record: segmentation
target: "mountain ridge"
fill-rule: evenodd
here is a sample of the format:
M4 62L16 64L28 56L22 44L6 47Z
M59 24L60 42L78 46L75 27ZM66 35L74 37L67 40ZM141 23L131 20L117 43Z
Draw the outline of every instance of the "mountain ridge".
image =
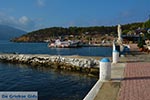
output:
M6 25L4 25L0 24L0 40L11 40L13 38L18 37L26 33L28 33L24 31L20 29L19 29Z

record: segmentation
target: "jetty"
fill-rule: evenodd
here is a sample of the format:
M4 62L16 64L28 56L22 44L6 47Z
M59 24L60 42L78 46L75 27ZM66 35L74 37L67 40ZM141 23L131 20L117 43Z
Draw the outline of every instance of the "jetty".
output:
M107 62L107 63L111 63L111 69L109 73L111 73L110 77L107 77L105 81L100 77L96 84L93 87L85 97L83 100L149 100L150 96L149 94L150 90L149 86L150 82L150 62L149 64L150 59L150 55L145 52L139 52L138 49L137 44L130 44L131 49L130 54L129 54L124 57L119 57L119 61L116 63L111 62Z
M64 70L80 72L85 73L89 75L93 75L98 77L99 69L99 61L95 59L91 58L70 57L68 56L56 56L40 54L0 54L0 61L3 62L15 63L24 64L30 65L36 67L49 67L51 68Z

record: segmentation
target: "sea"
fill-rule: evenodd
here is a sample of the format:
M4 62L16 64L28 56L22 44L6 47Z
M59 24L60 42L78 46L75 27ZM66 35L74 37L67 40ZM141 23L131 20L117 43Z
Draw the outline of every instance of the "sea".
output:
M12 91L10 92L19 91L27 91L25 92L32 91L37 91L38 93L38 100L82 100L94 85L97 82L98 78L92 77L90 77L84 74L80 73L70 72L66 71L56 70L48 68L40 67L35 67L37 68L28 65L18 64L4 63L0 62L0 92L7 91ZM29 54L39 54L60 55L69 55L90 56L98 56L109 57L111 56L112 48L110 47L91 47L71 48L48 48L47 45L49 43L17 43L6 41L7 40L3 41L1 39L0 44L0 53L8 53Z

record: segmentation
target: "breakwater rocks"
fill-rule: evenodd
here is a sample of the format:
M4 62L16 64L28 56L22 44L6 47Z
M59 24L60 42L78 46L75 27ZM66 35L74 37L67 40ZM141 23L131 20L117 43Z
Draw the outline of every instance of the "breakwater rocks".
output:
M37 67L50 67L52 68L65 70L74 71L85 73L87 73L89 75L94 75L98 76L99 72L99 67L98 69L99 63L99 61L91 58L86 59L82 58L77 58L61 56L57 56L43 55L35 54L37 55L21 54L0 54L0 61L3 62L17 63L26 64Z

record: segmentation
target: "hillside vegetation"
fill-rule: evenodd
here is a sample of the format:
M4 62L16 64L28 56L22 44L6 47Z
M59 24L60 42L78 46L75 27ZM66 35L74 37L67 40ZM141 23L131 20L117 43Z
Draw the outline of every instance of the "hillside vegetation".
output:
M36 31L30 32L26 34L19 37L13 38L12 41L17 42L42 42L46 40L53 40L57 38L65 39L82 40L86 41L87 40L91 40L95 39L97 42L98 40L101 41L103 39L111 37L116 37L117 35L117 26L93 26L91 27L71 27L67 28L59 27L53 27L42 29ZM138 22L140 23L136 23L121 25L122 26L123 34L127 34L129 31L138 29L139 27L143 27L143 22Z

